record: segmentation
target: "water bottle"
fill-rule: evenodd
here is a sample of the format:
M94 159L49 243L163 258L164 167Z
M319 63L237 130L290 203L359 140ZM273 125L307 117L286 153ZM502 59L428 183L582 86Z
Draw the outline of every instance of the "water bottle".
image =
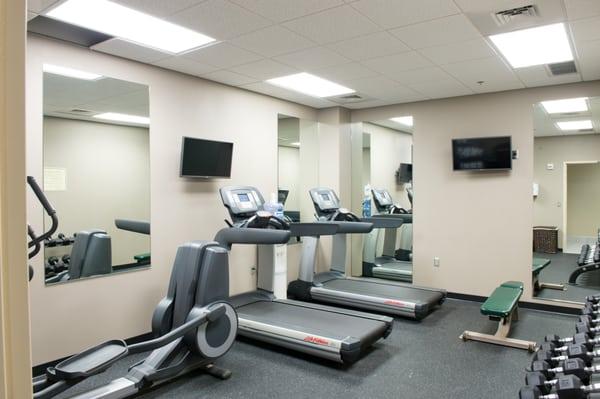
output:
M371 188L369 184L366 184L364 188L364 195L362 205L362 218L366 218L371 216Z
M282 203L278 202L276 193L271 193L271 197L269 202L265 203L264 207L265 211L269 212L274 216L280 219L284 219L284 207Z

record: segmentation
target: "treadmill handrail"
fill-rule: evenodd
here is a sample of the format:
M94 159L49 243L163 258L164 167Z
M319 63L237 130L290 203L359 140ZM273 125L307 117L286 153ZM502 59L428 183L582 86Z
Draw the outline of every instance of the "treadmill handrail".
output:
M334 235L339 232L339 227L341 222L299 222L297 223L290 223L290 232L291 236L296 237L312 237L327 236Z
M387 214L388 213L384 214L377 214L372 216L372 217L379 218L394 218L403 220L403 224L412 224L413 217L412 213L393 213Z
M122 219L115 219L115 226L119 229L137 233L148 235L150 235L150 222L138 220Z
M338 234L352 234L354 233L359 234L363 234L371 232L374 228L374 224L370 221L362 221L358 222L346 221L339 221L339 227Z
M220 230L215 236L214 241L216 241L222 246L230 250L232 244L256 244L260 245L285 244L289 241L291 235L288 230L265 229L257 228L250 228L228 227Z
M401 219L395 216L397 215L377 215L366 218L362 218L363 221L373 224L373 228L379 229L382 228L399 228L405 222Z

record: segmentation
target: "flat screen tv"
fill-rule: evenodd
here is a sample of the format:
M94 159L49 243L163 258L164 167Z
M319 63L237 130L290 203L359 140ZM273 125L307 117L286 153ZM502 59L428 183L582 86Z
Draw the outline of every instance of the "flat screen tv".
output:
M408 163L401 163L396 173L396 178L397 184L403 184L408 183L412 181L412 169L413 165Z
M471 170L477 171L486 170L510 170L512 167L512 159L511 136L500 136L498 137L455 139L452 140L453 157L453 168L456 171Z
M231 168L233 148L233 143L207 140L188 137L183 137L182 145L180 177L195 177L208 178L213 177L230 178Z

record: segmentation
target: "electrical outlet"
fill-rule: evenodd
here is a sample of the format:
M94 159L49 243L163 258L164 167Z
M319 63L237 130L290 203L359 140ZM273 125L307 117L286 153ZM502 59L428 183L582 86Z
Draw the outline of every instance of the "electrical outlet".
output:
M440 258L438 257L434 257L433 262L433 266L436 267L440 267Z
M251 267L250 271L251 275L255 275L257 270L257 268L253 266L254 267Z
M554 170L554 164L552 163L547 163L546 168L548 170Z

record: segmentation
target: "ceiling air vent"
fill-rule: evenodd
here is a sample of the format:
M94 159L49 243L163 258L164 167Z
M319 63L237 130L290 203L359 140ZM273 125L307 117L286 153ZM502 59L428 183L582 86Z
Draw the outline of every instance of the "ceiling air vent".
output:
M351 93L353 94L348 94L334 97L330 97L326 99L341 104L357 103L360 102L367 100L368 98L361 94L355 93Z
M576 64L572 61L568 61L566 62L548 64L548 68L552 76L556 76L575 73L577 72Z
M524 18L537 17L538 15L535 5L529 5L506 10L500 11L492 14L492 16L498 26L503 26L516 21Z

